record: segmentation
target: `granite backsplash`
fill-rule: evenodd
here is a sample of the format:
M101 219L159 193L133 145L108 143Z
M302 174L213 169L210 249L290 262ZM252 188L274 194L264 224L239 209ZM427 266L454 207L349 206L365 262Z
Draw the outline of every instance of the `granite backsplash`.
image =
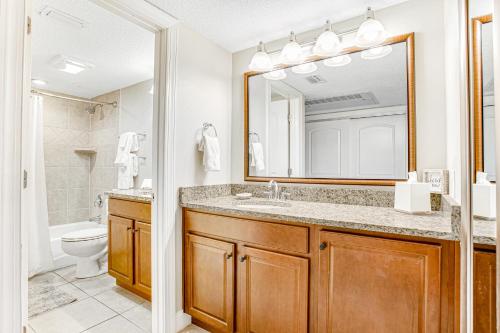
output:
M334 185L298 185L280 184L280 189L290 194L289 200L300 201L310 201L326 203L381 207L394 207L394 187L356 186ZM188 201L209 199L215 197L234 195L245 192L254 194L252 195L260 198L267 197L264 192L268 190L267 184L228 184L185 187L179 189L179 199L181 203ZM442 195L431 193L431 207L433 211L437 211L442 210Z

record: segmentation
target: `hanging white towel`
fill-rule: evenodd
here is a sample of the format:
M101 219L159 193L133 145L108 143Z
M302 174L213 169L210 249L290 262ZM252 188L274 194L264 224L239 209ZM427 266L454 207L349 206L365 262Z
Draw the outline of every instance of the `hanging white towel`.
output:
M114 163L117 165L124 165L130 161L128 161L129 157L128 154L139 151L139 142L137 134L134 132L125 132L120 135L117 152L116 158Z
M118 167L118 179L117 183L118 189L129 189L134 187L134 183L135 169L134 164L137 159L137 157L134 153L130 153L123 159L126 160L123 164Z
M220 171L221 167L220 154L220 146L219 141L217 137L213 137L203 134L200 142L198 147L199 151L203 151L203 164L206 171Z
M259 142L254 142L250 144L250 149L251 161L250 165L251 167L255 167L256 170L260 171L265 169L264 156L263 147L261 143Z

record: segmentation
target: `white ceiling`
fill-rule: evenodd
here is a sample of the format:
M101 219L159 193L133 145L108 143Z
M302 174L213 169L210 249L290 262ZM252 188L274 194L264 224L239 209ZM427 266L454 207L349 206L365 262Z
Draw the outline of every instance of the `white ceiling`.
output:
M81 97L90 98L153 78L154 69L154 34L139 27L118 16L111 13L87 0L34 0L34 6L32 44L32 78L47 80L48 85L37 87L44 89ZM75 75L63 72L56 69L49 64L53 57L60 54L80 59L95 65L95 67ZM37 11L45 5L48 5L79 18L87 23L86 27L81 29L56 19L39 15Z
M392 52L388 55L380 59L368 60L362 59L359 52L351 54L352 61L350 64L340 67L325 67L321 61L316 62L318 70L310 74L296 74L292 72L290 68L286 70L287 77L280 81L290 86L299 91L304 95L306 99L320 99L362 93L372 93L379 103L370 107L383 107L407 104L407 94L406 43L392 44ZM305 78L311 75L318 75L325 79L327 83L315 84L310 84ZM260 76L250 77L250 89L252 89L252 82Z
M252 0L150 0L170 13L188 26L229 51L234 52L254 46L261 40L266 42L286 37L291 29L298 33L320 27L328 19L334 22L342 21L364 14L368 5L376 10L407 1L404 0Z

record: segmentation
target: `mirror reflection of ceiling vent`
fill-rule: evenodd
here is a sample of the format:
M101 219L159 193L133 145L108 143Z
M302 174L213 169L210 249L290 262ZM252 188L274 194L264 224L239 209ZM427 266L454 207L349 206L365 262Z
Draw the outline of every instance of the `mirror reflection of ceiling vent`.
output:
M327 82L324 78L318 75L311 75L304 78L311 84L322 84Z
M358 108L377 105L379 102L378 100L372 92L364 92L360 93L345 95L328 97L324 98L310 99L306 99L305 104L306 108L306 112L326 110L334 110L345 109Z

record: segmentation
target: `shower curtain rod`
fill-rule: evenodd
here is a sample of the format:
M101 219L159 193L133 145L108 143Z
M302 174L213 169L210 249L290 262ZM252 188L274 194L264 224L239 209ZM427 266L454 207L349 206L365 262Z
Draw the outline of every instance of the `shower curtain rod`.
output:
M118 103L116 101L112 102L105 102L95 101L87 99L72 97L65 96L42 91L33 89L31 91L32 94L36 94L41 95L52 97L69 100L82 102L99 105L112 105L113 107L117 107Z

